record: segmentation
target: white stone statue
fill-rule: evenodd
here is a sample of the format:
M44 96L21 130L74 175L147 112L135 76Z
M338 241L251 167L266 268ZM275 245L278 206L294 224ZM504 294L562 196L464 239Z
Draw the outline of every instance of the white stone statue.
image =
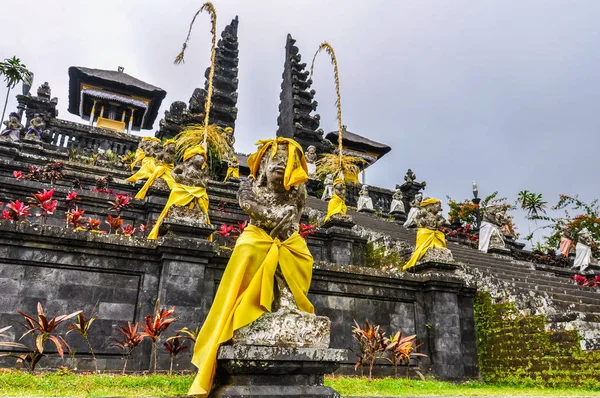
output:
M333 192L333 186L334 178L333 174L329 174L325 177L324 184L325 186L323 194L321 198L322 200L327 201L332 198Z
M361 212L372 212L374 211L372 199L370 198L368 189L368 185L363 185L359 193L359 197L357 203L357 211Z
M405 210L403 200L403 195L400 189L398 187L392 197L392 200L389 213L392 214L396 213L399 214L404 214Z
M490 248L506 250L506 246L502 229L506 223L505 214L506 212L497 206L489 206L483 210L483 221L482 219L479 235L479 244L478 249L483 252L487 253Z
M579 233L579 237L576 246L576 256L574 262L573 268L578 268L582 272L591 264L593 259L592 256L591 245L593 241L593 238L587 228L583 228Z
M421 194L420 192L416 194L414 199L411 203L411 208L408 214L407 219L403 225L404 227L408 228L416 226L416 216L419 212L421 202L423 197L422 192Z
M316 162L317 158L316 147L312 145L310 145L305 153L306 162L307 162L308 171L308 175L310 179L315 179L316 177Z

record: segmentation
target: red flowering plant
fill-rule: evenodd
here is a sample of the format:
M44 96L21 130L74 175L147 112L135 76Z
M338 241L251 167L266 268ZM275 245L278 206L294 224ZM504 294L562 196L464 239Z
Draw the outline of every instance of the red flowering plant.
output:
M121 233L125 236L131 236L136 232L136 228L129 224L127 224L123 229L122 227Z
M18 222L23 221L23 219L30 216L29 212L30 206L28 206L18 200L12 201L6 205L6 209L3 210L2 219L9 220L14 223Z
M101 220L97 219L89 219L88 223L87 224L87 229L89 232L98 233L105 233L105 231L103 231L100 229L101 225Z
M77 230L83 230L86 225L88 221L88 218L83 216L85 212L84 210L80 210L77 206L73 209L70 209L66 214L66 222L73 228Z
M310 224L300 223L299 228L299 233L301 237L305 239L310 235L314 234L316 232L316 228L315 226Z
M126 208L131 207L132 196L126 193L118 193L114 195L116 199L112 202L108 202L111 206L112 207L108 209L115 211L117 215L120 215L122 210Z
M576 274L572 278L577 284L581 286L585 286L593 288L596 288L600 286L600 276L596 276L593 278L588 279L586 276Z
M75 207L77 201L81 200L76 191L72 191L68 193L65 199L66 203L67 209L71 209L71 208Z
M467 199L461 202L457 202L447 195L449 209L448 218L450 223L454 223L458 221L472 225L476 224L477 217L476 216L478 205L476 205L471 201Z
M23 172L21 171L13 171L13 177L17 179L18 180L22 179L23 177Z
M40 209L40 212L36 214L37 217L41 217L42 225L46 225L47 218L55 212L57 207L58 201L52 199L54 193L54 189L48 191L44 188L43 192L39 192L36 194L31 194L35 201L28 201L32 208L33 207Z
M115 234L120 232L122 229L123 220L118 216L113 218L110 214L109 216L108 214L107 219L105 222L110 226L110 232Z
M439 228L447 237L460 238L467 240L470 246L477 247L478 245L479 237L477 233L474 233L472 226L467 222L465 225L459 228L454 229L446 227Z
M237 239L241 234L244 230L248 223L246 219L243 223L238 222L237 226L224 224L222 224L220 228L215 232L220 235L224 238L225 242L225 247L229 248L233 248Z

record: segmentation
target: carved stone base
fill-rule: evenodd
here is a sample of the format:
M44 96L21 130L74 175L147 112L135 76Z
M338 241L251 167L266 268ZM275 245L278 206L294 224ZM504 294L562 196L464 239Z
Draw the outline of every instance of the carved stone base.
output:
M445 248L434 247L427 250L425 254L418 263L432 262L441 263L455 263L452 253L449 249Z
M334 214L328 221L323 224L321 228L327 229L332 227L349 228L351 229L355 224L352 219L351 215L338 214Z
M394 219L398 222L403 223L406 221L407 217L406 213L402 212L393 212L395 213L390 213L390 216L394 217Z
M427 261L428 262L418 262L415 267L410 271L416 273L423 273L435 271L439 271L443 272L452 273L459 269L459 263Z
M173 206L169 211L169 215L164 219L163 224L168 230L168 233L171 233L179 237L202 239L206 239L217 229L212 225L207 223L207 215L198 208L190 209L189 207Z
M229 345L220 347L218 355L218 365L215 386L210 394L209 398L276 397L332 398L340 398L339 393L329 387L324 386L324 374L332 373L339 367L339 363L348 360L347 351L338 349L263 347L243 345Z
M322 348L328 348L330 341L330 320L326 317L316 315L302 312L298 310L279 309L279 311L266 313L250 325L235 331L232 341L236 344L238 343L257 346L299 347Z

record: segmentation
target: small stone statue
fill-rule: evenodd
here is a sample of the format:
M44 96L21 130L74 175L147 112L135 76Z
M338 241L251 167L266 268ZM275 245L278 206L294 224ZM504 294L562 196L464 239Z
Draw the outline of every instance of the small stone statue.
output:
M227 158L228 168L224 181L224 182L228 181L230 179L235 179L235 180L239 179L239 161L237 157L233 156L228 159Z
M357 211L362 212L372 212L374 211L373 204L372 200L369 195L368 185L364 184L361 188L360 192L359 193L359 197L357 203Z
M396 190L392 196L392 200L389 213L392 214L405 214L405 210L403 200L403 195L401 190L397 186Z
M422 200L422 192L421 194L420 192L415 195L415 199L411 202L411 208L408 214L407 219L403 225L407 228L415 227L416 225L416 217L418 213L420 208L420 204Z
M251 177L241 181L238 196L240 207L250 216L250 222L238 239L222 277L211 308L198 337L192 362L199 367L198 375L191 386L190 394L209 394L211 387L219 346L231 340L235 344L286 347L328 347L330 323L327 318L314 316L314 308L306 296L311 280L313 260L305 240L298 234L299 223L306 199L306 189L304 185L308 179L307 169L302 166L304 154L301 146L294 139L280 138L260 141L261 148L247 159Z
M507 250L505 240L505 234L502 230L502 227L506 224L505 213L500 206L489 206L483 209L483 218L481 224L479 236L479 250L487 253L490 248L502 250Z
M146 180L152 176L156 168L156 161L155 157L156 155L162 147L160 139L153 137L143 137L138 145L136 152L136 157L131 165L131 169L134 169L135 165L141 162L141 166L139 170L131 176L126 179L126 181L134 183L139 180Z
M156 160L156 166L151 176L147 179L145 184L136 195L135 198L141 200L145 199L148 189L152 187L159 189L173 189L176 183L171 175L174 165L173 163L176 155L176 145L174 140L166 140L161 149L154 157ZM149 147L150 154L154 155L156 152L155 145L153 142Z
M315 179L316 177L316 162L317 158L316 147L312 145L310 145L305 153L306 160L308 169L308 174L310 179Z
M567 228L563 230L563 234L561 238L560 245L559 249L562 254L564 257L568 257L570 253L574 251L576 247L572 239L572 233L570 229Z
M41 140L46 124L44 120L38 115L30 120L28 129L25 136L26 139L30 139Z
M9 114L9 118L7 121L3 121L7 128L0 132L0 136L9 138L13 141L20 141L20 134L23 129L23 125L19 121L20 118L18 114L14 112Z
M333 183L333 193L331 198L328 204L328 211L324 222L327 222L332 216L340 214L344 216L347 212L347 207L345 203L346 193L346 186L345 181L338 177Z
M330 200L333 194L333 188L334 178L333 174L327 174L324 181L324 190L321 199L325 201Z
M410 259L402 269L405 270L412 268L419 262L454 262L451 251L446 247L445 234L439 230L442 227L448 225L448 221L442 216L442 206L440 200L431 198L432 199L425 199L420 202L420 208L415 220L418 227L415 249Z
M578 240L576 247L576 255L573 267L574 269L579 268L579 271L582 272L591 264L594 262L594 258L592 256L591 245L595 242L591 234L587 228L583 228L579 233Z
M158 238L159 230L161 224L166 217L182 220L187 224L197 223L202 224L211 224L208 216L209 200L206 190L208 179L205 166L206 158L206 154L201 144L187 149L183 157L183 162L174 168L169 174L175 183L172 188L167 202L156 223L149 235L147 238L153 240Z

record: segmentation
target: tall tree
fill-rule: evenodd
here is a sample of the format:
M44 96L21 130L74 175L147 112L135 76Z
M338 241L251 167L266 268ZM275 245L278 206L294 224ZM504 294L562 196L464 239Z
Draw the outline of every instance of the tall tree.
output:
M527 190L523 190L518 193L517 204L525 211L527 215L526 217L528 221L529 234L525 239L532 241L534 233L539 229L537 221L541 216L546 214L547 202L543 200L543 196ZM533 232L531 230L530 221L533 220L536 228ZM538 238L538 244L541 242Z
M31 78L31 72L27 69L25 65L20 62L20 59L13 56L12 58L8 58L1 62L0 63L0 76L3 76L7 86L7 93L0 123L4 120L5 113L9 97L10 90L15 87L18 83Z

